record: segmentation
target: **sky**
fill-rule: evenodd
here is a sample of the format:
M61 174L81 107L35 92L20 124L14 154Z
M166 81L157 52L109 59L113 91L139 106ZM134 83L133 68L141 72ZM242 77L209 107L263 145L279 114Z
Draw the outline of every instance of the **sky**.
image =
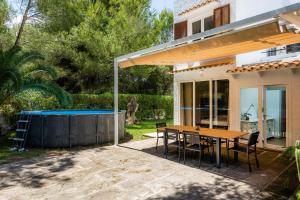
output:
M165 8L167 8L173 11L174 0L152 0L152 7L159 12L160 12Z

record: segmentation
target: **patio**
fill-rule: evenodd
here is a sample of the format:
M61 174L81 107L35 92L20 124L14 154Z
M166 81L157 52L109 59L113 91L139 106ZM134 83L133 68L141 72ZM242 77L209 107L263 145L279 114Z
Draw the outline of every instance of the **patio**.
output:
M259 199L270 195L268 191L260 192L260 191L277 186L270 183L278 177L290 167L295 168L293 163L287 164L288 160L281 157L278 152L264 151L259 151L260 169L253 168L253 172L249 173L244 157L240 156L238 163L231 162L228 168L224 165L220 170L207 158L203 159L201 169L197 169L197 159L192 159L191 154L185 166L176 162L177 158L176 154L171 154L168 160L162 158L162 141L157 152L155 148L155 139L147 139L147 140L125 143L120 146L109 146L70 152L62 155L43 157L0 166L0 197L4 199L115 199L227 199Z

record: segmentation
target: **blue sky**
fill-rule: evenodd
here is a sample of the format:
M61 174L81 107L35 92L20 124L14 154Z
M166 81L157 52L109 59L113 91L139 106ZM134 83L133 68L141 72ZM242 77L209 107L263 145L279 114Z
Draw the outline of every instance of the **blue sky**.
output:
M152 0L152 7L158 11L159 12L163 10L165 8L167 8L173 11L173 8L174 0Z

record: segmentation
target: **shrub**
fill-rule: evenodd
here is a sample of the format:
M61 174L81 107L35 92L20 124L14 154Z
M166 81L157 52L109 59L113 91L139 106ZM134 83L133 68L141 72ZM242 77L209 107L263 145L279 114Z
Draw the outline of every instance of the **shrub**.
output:
M154 95L134 94L119 94L119 110L127 110L127 105L129 101L132 97L136 97L139 106L138 110L136 114L137 118L140 119L154 118L156 112L157 114L159 109L159 111L164 110L166 118L173 118L173 97L171 96ZM76 109L113 109L113 94L109 93L102 94L77 94L73 95L74 107Z
M48 96L40 92L32 90L27 90L20 93L13 97L7 102L4 104L0 106L0 112L2 113L6 120L9 125L15 125L17 119L16 118L16 114L21 111L24 110L51 110L60 108L59 104L55 97Z

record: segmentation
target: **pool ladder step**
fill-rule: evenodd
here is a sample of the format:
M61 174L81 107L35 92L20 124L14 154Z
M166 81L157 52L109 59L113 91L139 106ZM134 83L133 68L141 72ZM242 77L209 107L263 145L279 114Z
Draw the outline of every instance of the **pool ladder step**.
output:
M28 133L31 124L31 120L32 116L28 114L22 113L19 115L19 119L17 122L16 136L13 139L12 137L13 144L12 148L9 149L12 151L23 151L27 150L25 149Z

